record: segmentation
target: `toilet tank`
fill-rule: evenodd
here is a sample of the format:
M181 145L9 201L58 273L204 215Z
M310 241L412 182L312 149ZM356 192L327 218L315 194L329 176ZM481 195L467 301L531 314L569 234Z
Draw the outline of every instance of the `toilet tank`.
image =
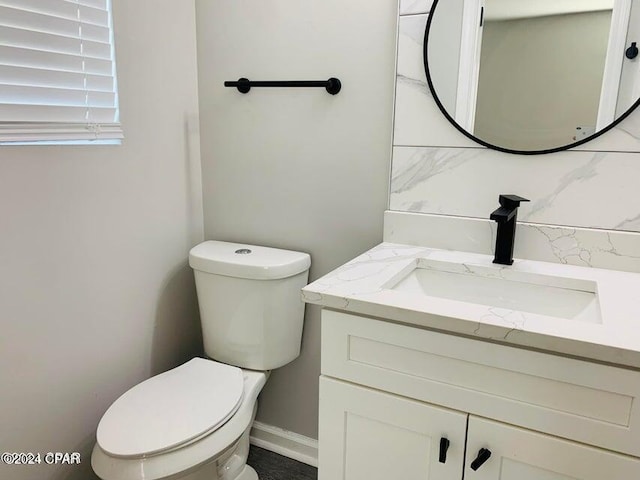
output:
M307 283L311 257L305 253L257 246L216 241L206 241L193 248L189 255L189 263L194 271L202 328L205 353L212 359L243 368L258 370L268 370L282 366L297 358L300 352L304 313L304 304L301 298L301 290Z

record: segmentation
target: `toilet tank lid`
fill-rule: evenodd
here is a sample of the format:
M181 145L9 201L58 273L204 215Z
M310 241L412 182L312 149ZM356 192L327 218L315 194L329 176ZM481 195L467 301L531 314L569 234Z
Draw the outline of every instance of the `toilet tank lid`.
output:
M266 280L287 278L303 272L309 269L311 262L309 254L301 252L258 246L217 241L206 241L190 249L189 264L195 270L214 274L247 279Z

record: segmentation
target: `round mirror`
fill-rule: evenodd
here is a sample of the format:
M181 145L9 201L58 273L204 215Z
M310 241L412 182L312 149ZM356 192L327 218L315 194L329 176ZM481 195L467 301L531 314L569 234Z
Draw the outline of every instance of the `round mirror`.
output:
M581 145L612 128L630 114L640 103L640 3L629 0L434 0L426 30L424 44L424 60L428 83L435 100L442 112L462 133L485 146L510 153L531 154L551 153Z

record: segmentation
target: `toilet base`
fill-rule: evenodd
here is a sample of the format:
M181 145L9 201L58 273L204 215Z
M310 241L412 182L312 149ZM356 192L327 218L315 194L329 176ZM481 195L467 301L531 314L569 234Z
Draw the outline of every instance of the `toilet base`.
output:
M251 424L242 435L239 440L224 453L211 462L198 468L197 470L185 476L176 476L174 480L260 480L254 469L246 464L250 447L249 437ZM257 408L254 408L253 418L255 416L255 412Z
M196 472L184 477L177 477L177 480L216 480L222 478L225 480L259 480L257 473L251 466L245 464L240 472L236 476L230 477L229 476L223 477L218 476L217 467L214 461L210 466L206 466Z
M235 479L238 480L259 480L259 478L256 472L251 466L247 465L245 465L244 469L240 475Z

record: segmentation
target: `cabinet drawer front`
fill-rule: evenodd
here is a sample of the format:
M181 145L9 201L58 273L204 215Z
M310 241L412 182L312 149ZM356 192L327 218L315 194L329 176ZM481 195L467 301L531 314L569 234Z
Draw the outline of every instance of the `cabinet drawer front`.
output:
M467 419L468 415L397 396L327 378L321 376L320 383L319 459L319 480L385 480L396 479L419 480L460 480L462 476ZM440 444L443 437L449 441L444 461L440 463Z
M628 370L450 335L323 309L322 318L322 374L437 404L614 450L640 456L640 419L638 402L634 402L640 395L640 373Z
M468 431L464 480L628 480L640 478L640 460L627 456L542 434L470 416ZM492 455L475 472L471 467L481 449L488 449Z

